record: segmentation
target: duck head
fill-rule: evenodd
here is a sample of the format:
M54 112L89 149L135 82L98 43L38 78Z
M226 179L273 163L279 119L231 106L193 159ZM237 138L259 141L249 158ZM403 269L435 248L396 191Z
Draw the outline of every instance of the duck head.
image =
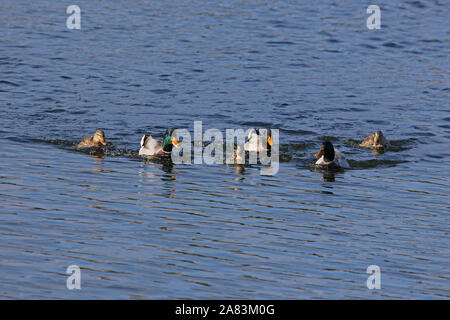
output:
M383 146L384 136L382 132L383 131L378 130L377 132L376 130L374 141L375 146Z
M179 148L179 143L175 136L174 135L174 129L171 128L166 131L163 141L163 151L167 152L171 152L172 150L173 145L175 145L175 147Z
M107 142L105 141L104 132L101 130L96 130L96 131L93 137L93 142L97 144L107 145Z
M268 149L270 149L273 143L272 138L271 129L267 129L267 139Z
M248 141L258 141L258 138L263 136L260 134L260 130L255 128L250 131L248 135ZM270 149L273 143L272 139L271 130L272 129L267 129L266 132L267 145L267 149L271 150Z
M335 157L335 153L333 144L329 141L324 141L321 147L319 152L316 153L316 158L318 158L322 156L323 154L324 158L324 161L329 162L333 161Z

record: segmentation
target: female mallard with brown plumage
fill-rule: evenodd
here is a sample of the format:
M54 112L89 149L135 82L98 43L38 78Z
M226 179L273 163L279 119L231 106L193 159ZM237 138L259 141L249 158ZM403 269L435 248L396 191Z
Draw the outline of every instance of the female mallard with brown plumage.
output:
M383 133L379 130L373 134L364 139L364 140L358 145L362 147L373 148L388 148L390 145L388 140L384 137Z
M107 142L105 141L104 132L101 130L96 130L95 134L92 136L85 137L79 144L74 147L78 148L99 147L102 145L106 146Z

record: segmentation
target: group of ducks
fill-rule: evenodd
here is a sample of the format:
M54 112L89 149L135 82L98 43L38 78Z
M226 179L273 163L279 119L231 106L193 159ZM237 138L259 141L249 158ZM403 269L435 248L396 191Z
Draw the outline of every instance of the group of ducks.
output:
M166 132L162 141L156 140L150 135L143 135L140 143L141 147L139 151L139 155L145 157L165 157L170 155L173 147L179 147L179 143L174 134L174 129L168 129ZM234 154L234 159L239 163L242 148L247 152L270 152L271 148L273 144L271 130L267 129L264 137L260 130L256 129L251 129L248 135L248 140L243 146L238 146ZM332 169L349 168L348 162L345 159L333 145L330 141L324 141L319 151L315 155L318 159L315 163L316 166L328 169ZM381 131L377 131L362 141L358 146L376 149L384 149L389 148L390 144ZM95 134L84 138L75 148L99 147L107 145L103 130L96 130ZM263 143L265 138L267 143Z
M348 168L349 166L348 162L345 159L333 145L330 141L324 141L318 153L316 153L316 158L320 158L314 163L319 166L338 169L341 168ZM386 150L390 145L388 141L380 130L378 130L373 134L364 139L359 145L361 147L371 148L372 149L379 150L381 149Z

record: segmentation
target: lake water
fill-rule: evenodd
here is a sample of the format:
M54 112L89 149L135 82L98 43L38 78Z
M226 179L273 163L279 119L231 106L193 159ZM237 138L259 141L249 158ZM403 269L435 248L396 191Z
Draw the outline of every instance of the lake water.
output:
M0 299L84 298L117 299L141 298L156 299L251 299L450 298L449 175L450 150L449 1L384 1L377 3L381 8L381 30L368 30L366 6L359 1L286 2L242 1L74 1L81 9L81 30L67 30L67 3L49 1L2 0L0 10ZM149 133L160 139L167 127L193 129L194 121L203 121L203 129L280 128L280 170L275 176L260 175L260 165L240 169L231 165L172 165L148 162L136 157L142 134ZM347 158L352 168L331 176L311 169L315 155L324 139L330 139ZM71 146L100 127L112 145L95 154L75 150ZM358 142L380 128L392 143L392 149L378 155L357 146ZM367 266L376 264L381 270L381 289L367 289ZM81 267L81 290L67 290L68 265Z

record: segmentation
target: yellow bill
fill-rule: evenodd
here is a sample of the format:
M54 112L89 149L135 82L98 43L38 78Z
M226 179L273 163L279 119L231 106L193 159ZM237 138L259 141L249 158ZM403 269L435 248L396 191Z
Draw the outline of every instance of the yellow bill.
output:
M315 158L317 158L321 157L324 153L324 149L322 146L319 151L320 152L317 152L315 156L317 157Z
M178 148L179 148L179 144L180 144L178 140L174 137L172 137L171 142L172 140L172 144Z
M273 143L273 142L271 137L269 136L268 135L267 142L271 147Z

